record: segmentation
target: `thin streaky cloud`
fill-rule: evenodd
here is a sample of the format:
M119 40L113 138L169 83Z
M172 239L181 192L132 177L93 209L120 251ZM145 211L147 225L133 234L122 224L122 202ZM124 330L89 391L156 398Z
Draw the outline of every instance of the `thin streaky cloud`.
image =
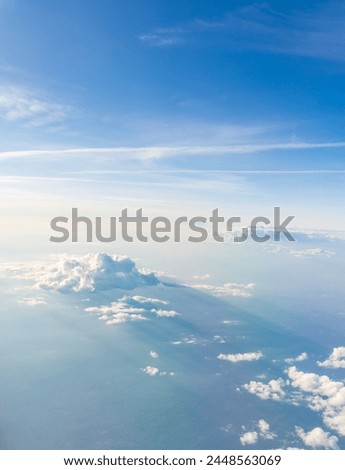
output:
M125 146L119 147L87 147L56 149L41 149L0 151L0 160L20 158L31 158L53 157L67 156L65 157L92 155L114 155L128 159L129 158L136 160L151 160L175 157L178 156L201 156L235 154L252 154L280 150L297 150L339 148L345 148L345 141L335 142L311 143L312 142L261 144L227 145L219 146L163 146L129 147Z
M335 61L345 61L344 47L345 35L344 25L345 9L344 4L340 2L330 2L325 5L312 11L302 10L291 13L282 13L278 11L279 5L275 10L266 3L257 3L239 8L228 12L219 18L211 19L195 18L180 27L157 28L151 32L138 36L141 41L153 47L168 47L186 44L203 45L206 39L210 44L209 35L214 35L212 43L216 45L220 42L232 48L282 54L317 58Z
M271 170L231 170L223 169L225 170L205 169L146 169L145 168L138 170L134 169L122 170L86 170L78 171L77 174L93 174L97 175L108 174L129 174L136 173L140 174L144 173L161 174L200 174L205 173L222 174L226 173L233 174L335 174L339 173L340 174L345 173L345 170ZM69 173L73 175L73 172Z

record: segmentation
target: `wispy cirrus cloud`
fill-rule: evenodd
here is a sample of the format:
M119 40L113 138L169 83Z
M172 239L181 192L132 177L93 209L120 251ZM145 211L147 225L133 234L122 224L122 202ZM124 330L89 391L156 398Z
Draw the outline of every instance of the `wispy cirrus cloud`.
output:
M345 5L340 2L330 2L325 5L315 8L303 9L286 12L279 12L279 6L272 7L266 3L254 3L225 13L222 17L211 19L195 18L181 25L158 28L145 34L140 35L139 39L150 46L159 47L171 47L185 44L202 45L207 41L209 46L211 35L213 44L222 44L237 50L251 50L340 61L345 61L344 43L345 39L344 21L345 15Z
M72 109L68 106L61 104L42 98L38 92L22 87L10 85L12 86L0 86L0 118L7 121L20 121L35 126L42 126L52 124L64 120Z
M169 28L159 28L154 31L150 33L140 35L139 38L142 42L146 43L149 45L159 47L164 47L176 45L180 44L184 42L184 35L186 31L184 28L174 27Z

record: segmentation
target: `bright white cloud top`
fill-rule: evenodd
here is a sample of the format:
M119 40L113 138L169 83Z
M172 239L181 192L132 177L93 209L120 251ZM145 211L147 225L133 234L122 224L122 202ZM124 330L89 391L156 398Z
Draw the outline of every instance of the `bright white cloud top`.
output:
M36 286L43 289L58 291L63 293L87 291L97 292L116 288L130 290L140 286L151 285L157 284L158 280L154 274L142 272L136 267L135 262L128 257L117 255L113 256L102 252L76 257L64 256L60 256L58 262L53 265L46 268L43 267L33 274L36 278Z
M155 367L151 366L147 366L144 368L142 368L142 371L146 373L146 374L150 376L154 376L158 374L159 374L159 369Z
M282 401L286 394L283 388L284 382L281 378L276 380L271 380L266 384L261 382L255 381L251 381L247 384L244 385L244 387L249 393L257 395L260 399L266 400L271 399L275 401Z
M324 361L323 362L319 361L318 364L320 367L331 368L345 368L345 347L337 347L335 348L334 348L330 356Z
M252 445L256 443L258 439L258 433L255 431L251 431L253 432L247 432L240 436L240 441L243 446L246 445Z
M330 449L338 449L338 438L330 433L325 431L321 427L316 427L310 431L306 432L300 427L296 427L296 434L298 435L305 445L311 447L315 449L319 448Z

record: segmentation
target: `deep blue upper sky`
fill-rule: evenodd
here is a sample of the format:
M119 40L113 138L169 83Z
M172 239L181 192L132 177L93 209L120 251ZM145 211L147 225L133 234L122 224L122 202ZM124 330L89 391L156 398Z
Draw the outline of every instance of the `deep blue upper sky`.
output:
M305 186L306 196L327 206L333 201L338 201L344 186L344 144L345 4L340 2L279 1L269 2L219 1L215 2L132 0L125 1L53 0L0 0L0 170L5 176L82 176L83 172L103 172L132 169L179 170L340 171L337 176L317 176L292 183L290 179L280 180L270 177L252 192L271 189L274 196L283 185L289 190L298 186L299 192L292 192L289 198L301 199ZM192 181L204 182L197 174ZM36 154L35 149L44 149L46 153ZM103 153L104 146L114 149Z

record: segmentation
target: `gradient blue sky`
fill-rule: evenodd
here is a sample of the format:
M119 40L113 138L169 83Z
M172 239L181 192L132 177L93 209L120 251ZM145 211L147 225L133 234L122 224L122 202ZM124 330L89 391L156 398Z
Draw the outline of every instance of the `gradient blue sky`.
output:
M188 199L190 210L211 209L218 206L237 214L242 211L257 215L279 204L298 217L295 226L309 228L345 229L343 214L345 140L344 136L345 6L342 2L265 2L219 1L215 2L173 1L49 1L0 0L0 169L2 188L3 214L8 217L6 228L15 225L15 218L31 217L27 225L34 224L32 216L40 217L47 231L47 221L75 204L95 209L127 205L177 209Z

